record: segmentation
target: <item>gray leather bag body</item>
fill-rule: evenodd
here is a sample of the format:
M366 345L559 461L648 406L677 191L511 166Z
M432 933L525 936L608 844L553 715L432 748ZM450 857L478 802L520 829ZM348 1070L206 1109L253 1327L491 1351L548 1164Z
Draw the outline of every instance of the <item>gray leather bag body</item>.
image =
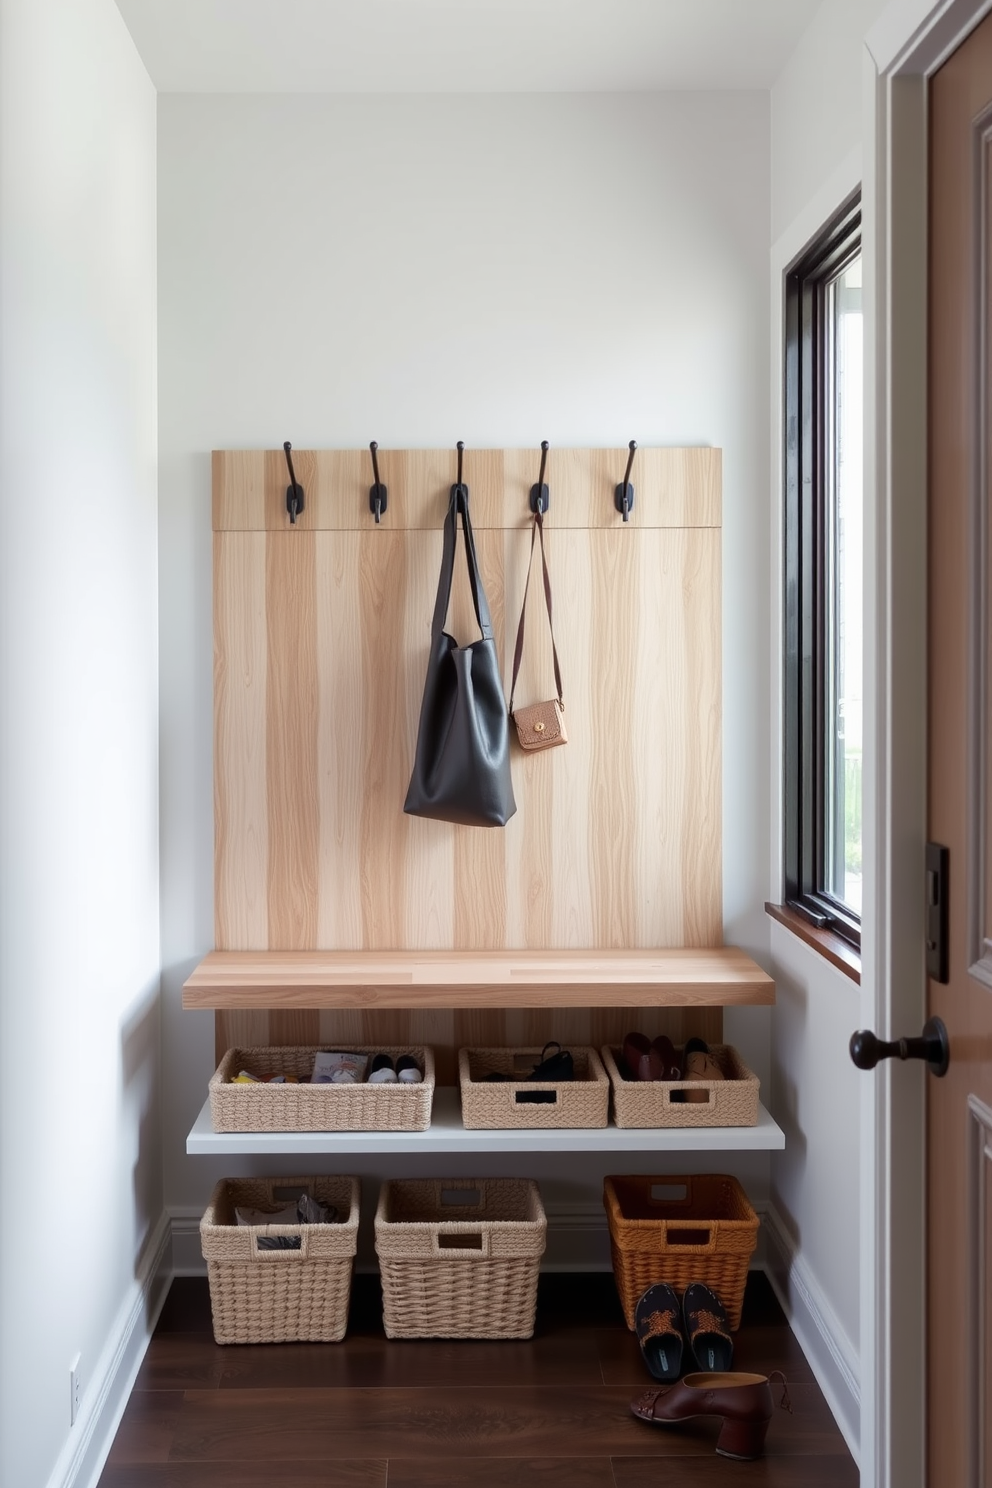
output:
M431 644L413 769L404 809L407 813L463 825L503 826L516 810L510 772L509 721L488 605L481 581L468 507L468 487L453 485L444 528L443 556L432 625ZM452 586L459 511L473 602L482 639L462 648L444 629Z

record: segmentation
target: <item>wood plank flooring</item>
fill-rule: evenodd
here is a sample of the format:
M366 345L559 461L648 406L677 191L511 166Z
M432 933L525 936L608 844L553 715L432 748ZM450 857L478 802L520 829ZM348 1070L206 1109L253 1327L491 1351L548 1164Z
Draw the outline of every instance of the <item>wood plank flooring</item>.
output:
M528 1341L389 1341L382 1334L378 1277L355 1277L348 1335L343 1344L217 1346L213 1343L207 1282L197 1278L175 1279L98 1488L473 1488L714 1488L745 1483L750 1488L856 1488L859 1473L763 1274L750 1273L734 1367L766 1373L781 1368L789 1381L794 1414L776 1410L762 1461L741 1464L714 1455L719 1421L702 1420L671 1429L653 1427L629 1415L629 1399L650 1385L635 1338L625 1330L611 1275L542 1275L535 1337Z

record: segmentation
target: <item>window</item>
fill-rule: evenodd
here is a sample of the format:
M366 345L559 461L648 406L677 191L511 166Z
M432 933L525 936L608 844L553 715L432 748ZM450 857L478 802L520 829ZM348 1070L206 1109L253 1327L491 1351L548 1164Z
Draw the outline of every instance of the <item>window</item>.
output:
M786 902L815 925L833 930L860 947L862 807L862 572L863 385L861 201L846 206L786 276L785 413L785 740L784 858Z

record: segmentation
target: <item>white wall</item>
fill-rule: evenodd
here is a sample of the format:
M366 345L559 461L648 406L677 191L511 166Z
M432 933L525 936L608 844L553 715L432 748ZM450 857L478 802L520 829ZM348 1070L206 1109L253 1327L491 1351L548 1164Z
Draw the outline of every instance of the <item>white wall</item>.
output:
M793 1322L853 1450L858 1450L861 1406L860 1327L860 1105L863 1078L849 1061L849 1035L861 1024L860 988L782 926L771 924L771 969L778 987L772 1022L772 1109L786 1133L786 1148L772 1159L772 1268L791 1303ZM782 594L782 315L784 270L862 180L863 38L885 0L825 0L771 92L772 232L771 274L772 478L771 486L773 591ZM782 897L781 748L772 752L773 819L769 897L779 903ZM780 683L782 649L781 604L772 612L772 739L782 738ZM871 575L865 573L866 605L872 604Z
M862 46L867 31L885 7L888 0L823 0L785 68L771 89L771 168L772 242L776 242L801 215L843 161L862 143Z
M368 98L162 96L159 105L159 230L163 863L163 956L165 964L166 1186L169 1205L195 1214L218 1167L182 1154L213 1063L212 1016L180 1012L180 982L212 942L210 451L213 447L334 446L436 446L464 438L470 446L560 445L713 444L724 448L725 911L727 939L764 955L768 830L768 339L768 97L760 94ZM767 1073L767 1012L747 1009L728 1018L727 1029L761 1074ZM762 1157L748 1167L748 1182L760 1198L769 1167ZM561 1202L572 1192L563 1169Z
M115 1352L135 1325L143 1300L139 1284L161 1238L161 1171L157 789L155 96L112 0L0 0L0 1002L0 1481L12 1488L37 1488L86 1469L92 1431L113 1393ZM70 1433L69 1362L80 1353L81 1415Z

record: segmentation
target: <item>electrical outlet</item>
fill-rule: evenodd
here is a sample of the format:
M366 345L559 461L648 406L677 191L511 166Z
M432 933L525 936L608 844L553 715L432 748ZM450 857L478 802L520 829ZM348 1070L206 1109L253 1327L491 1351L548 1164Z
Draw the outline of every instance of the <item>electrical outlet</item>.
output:
M80 1405L80 1355L77 1353L70 1366L70 1426L74 1425L78 1417Z

